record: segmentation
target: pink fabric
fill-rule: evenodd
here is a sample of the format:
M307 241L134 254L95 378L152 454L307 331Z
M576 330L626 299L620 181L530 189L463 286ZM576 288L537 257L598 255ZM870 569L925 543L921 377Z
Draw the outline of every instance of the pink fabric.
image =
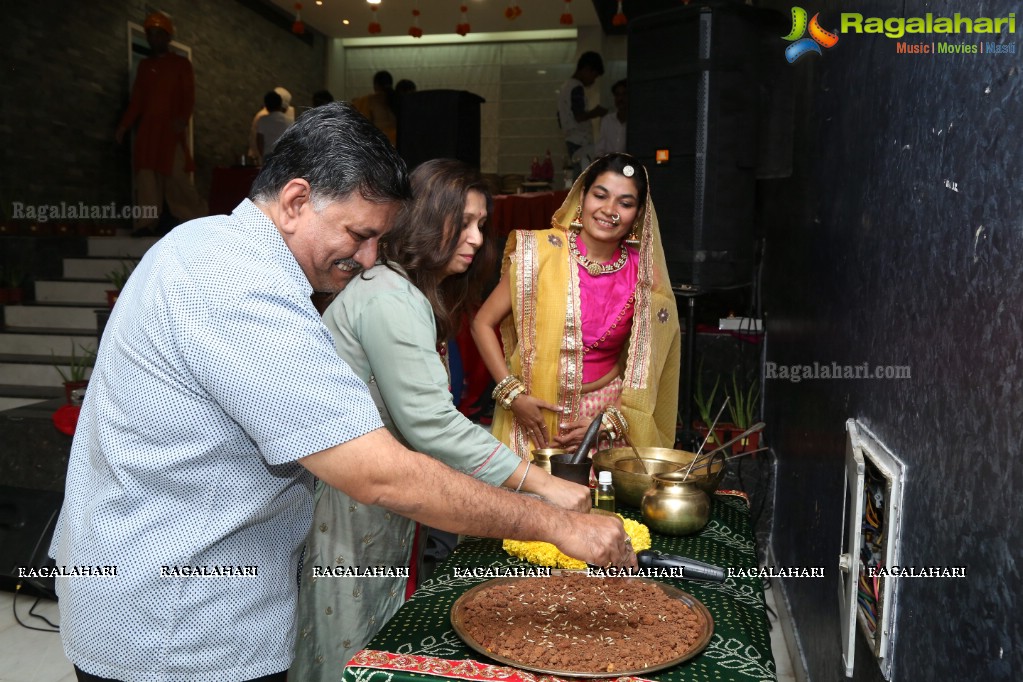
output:
M619 271L612 274L590 275L583 266L578 265L580 288L580 305L582 324L582 339L584 346L589 346L602 337L612 326L636 289L639 255L635 249L628 247L629 256L625 266ZM597 346L583 356L583 384L598 380L612 370L627 342L632 323L634 308L634 301L612 332ZM581 255L587 254L585 245L581 239L576 241Z
M623 383L621 377L617 377L603 388L582 394L578 415L568 421L573 422L581 420L586 423L591 422L595 417L609 406L619 406ZM624 440L619 439L613 443L607 444L607 439L602 436L600 440L588 454L592 457L593 452L603 447L619 447L625 445Z

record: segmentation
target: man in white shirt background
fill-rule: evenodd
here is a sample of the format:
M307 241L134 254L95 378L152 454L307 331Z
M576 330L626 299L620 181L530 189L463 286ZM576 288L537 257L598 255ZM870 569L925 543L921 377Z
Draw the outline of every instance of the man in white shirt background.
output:
M612 93L616 111L603 116L600 123L600 128L596 148L596 157L617 152L626 152L626 131L628 111L628 88L626 78L616 82L612 87Z

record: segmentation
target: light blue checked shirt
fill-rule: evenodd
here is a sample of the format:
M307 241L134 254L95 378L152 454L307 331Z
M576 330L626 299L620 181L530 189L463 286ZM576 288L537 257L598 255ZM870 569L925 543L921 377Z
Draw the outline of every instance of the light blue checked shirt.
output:
M62 637L68 658L88 673L123 680L186 680L220 682L255 678L288 669L292 659L297 563L312 518L312 476L294 461L383 426L367 387L336 354L332 338L310 301L311 286L271 220L247 199L231 215L200 219L181 226L151 248L128 281L106 328L72 447L64 503L50 552L60 566L116 566L116 577L58 577ZM202 577L179 575L195 566L255 567L256 576Z

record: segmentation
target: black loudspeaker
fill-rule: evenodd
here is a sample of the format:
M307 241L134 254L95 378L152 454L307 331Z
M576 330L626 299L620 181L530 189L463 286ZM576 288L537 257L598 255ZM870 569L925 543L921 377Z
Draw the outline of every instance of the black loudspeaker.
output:
M445 90L426 90L407 93L400 97L398 107L397 150L411 170L424 161L437 158L456 158L476 168L480 168L481 125L480 120L480 105L485 101L482 97L467 91Z
M642 16L629 23L628 57L629 109L627 149L646 164L650 172L650 189L656 205L672 285L696 292L740 286L752 281L755 256L756 182L758 175L783 175L785 166L791 167L791 138L765 145L761 131L787 130L778 120L793 111L778 94L779 66L787 66L784 56L784 19L778 13L724 2L701 7L684 7Z
M54 578L23 577L18 569L49 567L54 566L54 561L47 556L54 529L63 501L63 493L0 486L0 576L5 584L22 582L39 594L55 599Z

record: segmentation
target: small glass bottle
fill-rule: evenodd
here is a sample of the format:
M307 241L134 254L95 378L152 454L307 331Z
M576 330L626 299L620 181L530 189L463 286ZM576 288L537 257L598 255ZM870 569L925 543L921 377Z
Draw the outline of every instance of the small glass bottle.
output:
M604 510L611 512L615 512L615 493L612 481L612 476L610 471L600 471L598 478L598 483L595 496L595 507Z

